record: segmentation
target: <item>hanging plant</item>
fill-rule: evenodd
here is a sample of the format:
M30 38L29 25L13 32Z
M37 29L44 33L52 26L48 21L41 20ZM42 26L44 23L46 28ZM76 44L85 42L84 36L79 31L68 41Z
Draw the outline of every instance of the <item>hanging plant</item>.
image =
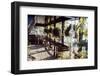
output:
M66 28L65 32L65 36L69 36L69 32L71 28L71 25L68 25L70 26Z
M52 33L53 29L51 27L49 30L49 33Z
M60 37L60 29L56 27L56 28L53 29L53 33L54 37Z
M50 31L46 28L45 27L44 32L48 34L49 32Z

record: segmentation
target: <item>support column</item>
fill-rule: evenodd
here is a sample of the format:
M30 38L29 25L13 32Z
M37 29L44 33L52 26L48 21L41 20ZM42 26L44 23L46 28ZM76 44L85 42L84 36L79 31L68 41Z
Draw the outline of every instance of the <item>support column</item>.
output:
M64 44L64 22L66 21L62 20L62 44Z

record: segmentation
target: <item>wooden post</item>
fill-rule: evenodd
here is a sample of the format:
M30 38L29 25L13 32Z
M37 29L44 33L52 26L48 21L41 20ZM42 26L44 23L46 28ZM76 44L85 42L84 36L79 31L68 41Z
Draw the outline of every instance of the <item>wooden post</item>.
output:
M64 44L64 20L62 20L62 44Z
M56 57L56 49L55 42L56 42L54 37L54 57ZM54 30L56 26L56 22L55 22L56 20L56 16L54 16Z

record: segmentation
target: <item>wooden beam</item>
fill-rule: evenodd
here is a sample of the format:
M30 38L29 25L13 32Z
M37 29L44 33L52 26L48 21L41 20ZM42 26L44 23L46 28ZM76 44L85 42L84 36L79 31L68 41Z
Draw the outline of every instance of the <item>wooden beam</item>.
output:
M58 18L54 20L53 20L46 24L47 25L49 25L60 22L71 19L72 18L64 17L63 16Z
M45 24L37 23L34 25L37 26L45 27Z

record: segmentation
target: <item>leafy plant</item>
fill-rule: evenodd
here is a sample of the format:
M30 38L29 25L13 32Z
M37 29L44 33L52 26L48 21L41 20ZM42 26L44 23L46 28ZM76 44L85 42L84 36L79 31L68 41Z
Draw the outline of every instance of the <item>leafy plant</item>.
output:
M48 34L49 32L50 31L46 28L45 27L44 32Z
M56 37L60 37L60 29L56 27L56 28L53 29L53 35Z
M49 33L52 33L53 29L51 27L49 30Z
M69 36L69 32L71 28L71 25L68 25L70 26L66 28L65 32L65 36Z

